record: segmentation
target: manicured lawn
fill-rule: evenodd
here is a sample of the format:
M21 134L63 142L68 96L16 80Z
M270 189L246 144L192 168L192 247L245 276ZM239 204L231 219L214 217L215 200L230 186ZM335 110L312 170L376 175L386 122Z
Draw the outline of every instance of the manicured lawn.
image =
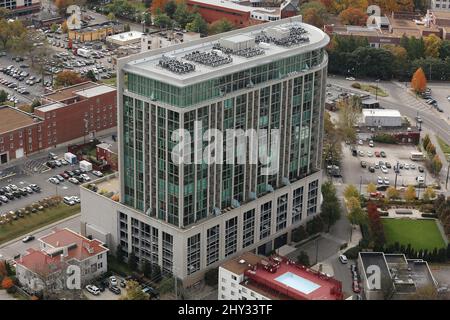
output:
M393 244L396 242L406 246L409 244L416 250L425 249L432 250L435 248L440 248L445 247L445 243L434 220L422 220L396 219L385 218L381 219L384 226L385 235L387 244Z
M16 238L22 235L25 235L31 232L44 226L75 214L80 212L80 205L69 206L64 204L61 204L57 206L52 208L48 208L38 213L32 213L29 215L19 219L12 222L12 224L7 224L0 226L0 244Z
M447 144L443 139L438 136L436 136L440 147L443 153L448 155L449 157L450 155L450 145Z
M116 87L117 83L117 78L115 77L113 77L109 79L102 79L101 82L108 85L115 87Z

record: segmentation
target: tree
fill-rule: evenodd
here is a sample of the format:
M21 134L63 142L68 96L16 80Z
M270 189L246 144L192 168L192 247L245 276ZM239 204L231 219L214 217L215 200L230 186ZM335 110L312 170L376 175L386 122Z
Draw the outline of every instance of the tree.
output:
M438 176L441 170L443 165L441 161L439 156L436 153L433 158L431 162L431 166L434 174L437 176Z
M367 207L368 217L368 221L370 232L371 237L376 247L381 247L383 246L385 242L384 227L382 223L378 212L377 207L374 203L370 202L369 202Z
M8 21L5 19L0 19L0 42L2 45L4 49L9 49L10 45L12 44L18 39L26 32L26 28L25 28L20 20Z
M136 271L138 268L137 258L134 252L131 252L128 257L128 264L129 268L133 271Z
M53 23L50 28L53 33L55 33L58 29L59 28L57 24Z
M113 12L109 12L107 16L107 19L110 21L115 21L116 19L116 17L114 13Z
M349 7L341 12L339 15L340 20L343 24L348 25L362 26L366 24L368 15L360 8Z
M443 40L441 44L439 54L440 59L445 60L445 59L450 57L450 40Z
M299 242L306 239L308 236L308 234L304 226L299 226L299 227L293 230L292 233L291 238L293 242Z
M165 14L161 14L163 13L156 15L154 18L154 25L162 29L170 28L172 25L172 20Z
M119 263L123 263L124 259L124 252L121 245L119 244L116 249L115 256L116 259Z
M360 198L358 197L353 196L347 199L347 207L349 211L356 210L354 209L361 208Z
M212 268L205 273L205 284L211 287L216 287L218 284L218 268Z
M171 18L173 18L176 10L177 9L177 5L175 1L173 0L171 0L167 2L164 7L164 12Z
M151 11L153 15L156 15L159 9L159 13L163 12L166 5L167 0L153 0L151 6Z
M96 82L97 82L97 79L95 73L94 74L93 70L89 70L86 74L85 78L91 81Z
M301 6L299 11L302 16L305 23L311 24L321 29L326 24L328 19L328 15L326 9L322 3L318 1L314 1L305 3Z
M405 191L405 192L404 196L406 201L411 201L415 200L416 196L416 191L414 186L410 185L409 185Z
M178 25L182 28L186 28L187 23L191 22L193 20L193 16L188 10L187 6L184 1L178 4L174 14L174 18Z
M431 140L428 134L427 133L423 139L422 144L422 145L425 150L426 150L428 145L431 141Z
M8 277L4 277L1 283L1 287L4 289L10 289L14 284L12 279Z
M297 259L297 263L304 266L309 267L310 265L309 257L307 253L305 251L301 251L298 256Z
M121 297L122 300L149 300L149 294L143 292L142 288L139 284L138 282L131 280L129 281L128 281L126 285L127 293L125 297Z
M430 186L428 186L424 192L423 195L423 199L426 201L430 201L428 200L432 199L436 197L436 193L432 187Z
M64 21L61 25L61 30L64 34L68 33L69 28L68 30L68 28L67 21Z
M202 34L206 34L207 32L207 24L206 22L199 13L196 13L194 18L191 23L186 24L186 30L192 32L196 32Z
M7 99L8 93L3 90L0 90L0 103L2 103L6 101Z
M387 199L398 199L400 197L400 193L395 187L391 186L386 191L386 195Z
M161 269L159 265L157 264L153 264L152 267L152 273L151 277L152 281L157 282L159 282L161 279Z
M359 198L359 192L357 188L353 185L351 184L347 186L344 191L344 197L348 202L348 199L352 197Z
M369 183L367 187L367 191L368 193L372 193L377 191L377 186L373 183Z
M432 142L431 144L431 140L427 145L426 150L428 154L434 156L436 153L436 148Z
M58 73L56 77L55 78L55 85L58 87L64 87L74 85L82 82L83 81L79 74L77 72L71 71L63 71L59 73Z
M323 184L321 189L323 197L323 201L321 205L321 212L320 216L324 222L327 226L328 232L332 225L336 223L337 220L339 220L341 213L341 208L339 200L336 194L336 190L334 186L331 181L328 181Z
M442 44L442 39L435 35L436 34L431 34L428 36L424 37L425 52L425 56L427 57L431 57L438 58L440 53L440 49Z
M0 7L0 19L6 19L10 14L10 10L7 9L3 7Z
M420 69L417 69L412 78L411 82L411 86L416 93L423 93L427 87L427 80L424 72L422 68L418 68Z
M6 266L7 263L3 260L0 260L0 280L7 276L8 275L7 271Z
M208 26L208 34L210 35L219 34L221 33L230 31L234 29L234 25L228 19L222 18L222 19L215 21Z
M355 208L349 212L348 216L347 216L349 221L352 225L356 225L364 223L366 219L364 212L361 207L357 207Z
M164 277L161 281L159 285L159 291L162 295L163 294L174 292L175 284L175 279L172 277ZM177 283L181 283L181 281L177 281Z
M338 127L341 134L344 140L352 141L356 141L356 131L355 127L360 119L361 109L361 99L355 95L343 100L338 101L337 105L339 110L339 118Z
M148 260L144 260L142 267L142 271L145 277L150 278L152 274L152 265Z
M37 99L34 99L30 107L31 108L31 112L29 113L34 113L35 108L39 107L40 105L41 107L41 102L40 100L36 98Z

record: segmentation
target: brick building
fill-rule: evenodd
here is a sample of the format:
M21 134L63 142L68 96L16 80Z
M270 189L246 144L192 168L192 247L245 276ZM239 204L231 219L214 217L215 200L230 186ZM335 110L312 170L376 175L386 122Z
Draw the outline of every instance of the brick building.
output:
M115 170L113 171L118 171L118 147L117 143L101 143L96 146L96 154L97 160L106 162L110 167L110 169Z
M88 136L93 137L99 132L115 127L117 123L116 106L116 89L112 87L91 82L85 82L80 84L61 89L44 95L43 100L43 105L35 109L35 114L43 119L44 141L45 148L68 142Z
M38 117L8 106L0 106L0 164L6 163L13 159L17 159L41 149L44 145L43 140L43 123L42 119Z
M279 20L283 18L290 17L297 15L298 7L298 0L276 1L250 1L210 0L187 0L186 3L191 10L195 7L208 24L225 18L239 28L266 22Z

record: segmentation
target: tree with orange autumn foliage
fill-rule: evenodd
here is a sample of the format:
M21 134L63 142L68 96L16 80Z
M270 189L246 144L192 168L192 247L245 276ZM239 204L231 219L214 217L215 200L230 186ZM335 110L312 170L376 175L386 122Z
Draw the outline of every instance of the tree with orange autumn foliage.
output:
M424 72L422 68L418 68L413 75L411 82L411 86L414 91L418 93L420 93L424 92L427 87L427 80Z
M341 22L346 25L362 26L366 24L367 18L368 17L366 13L362 10L358 8L349 7L340 13L339 16Z
M55 85L58 87L64 87L74 85L80 83L84 81L77 72L71 71L63 71L59 73L58 73L55 79Z
M2 280L1 285L1 286L3 289L7 289L11 288L14 284L12 279L8 277L6 277Z
M150 9L153 15L156 15L159 8L160 12L164 12L165 7L168 1L169 0L153 0L151 5Z

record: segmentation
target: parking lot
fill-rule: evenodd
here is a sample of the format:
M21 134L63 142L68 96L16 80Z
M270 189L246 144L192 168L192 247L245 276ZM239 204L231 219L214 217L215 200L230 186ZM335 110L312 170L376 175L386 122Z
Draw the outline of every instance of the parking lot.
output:
M62 173L66 170L73 170L78 169L78 164L74 165L63 165L54 169L47 168L45 172L32 174L20 173L17 174L12 178L0 180L0 187L4 187L10 184L13 184L20 188L24 188L32 184L36 184L41 188L41 192L38 193L34 192L26 196L22 196L21 198L16 198L0 205L0 213L17 210L46 197L57 195L64 197L65 196L79 196L80 192L79 185L73 184L66 179L62 182L57 185L51 183L47 180L51 177ZM33 160L34 165L39 164L44 166L48 158L43 158L39 160ZM97 178L91 173L86 173L92 181Z
M85 287L83 290L84 295L90 300L119 300L121 297L126 296L127 292L125 287L120 287L121 294L116 294L111 291L107 288L105 288L103 292L101 292L97 295L95 295L89 292ZM116 277L119 282L124 279L116 276Z
M431 84L427 86L431 89L430 95L431 93L432 98L436 100L438 105L443 111L444 114L447 118L450 117L450 99L447 98L450 97L450 90L448 84Z
M403 165L403 169L399 169L397 176L397 187L404 187L417 184L416 177L422 176L426 184L430 186L434 181L431 174L426 169L423 161L411 161L410 156L411 152L417 152L417 149L411 145L395 145L374 143L374 147L369 147L368 142L363 140L363 145L355 145L358 152L358 156L352 156L350 145L346 145L343 149L343 167L342 169L343 181L348 184L353 184L357 186L372 183L379 185L378 181L378 177L382 178L383 184L387 185L394 186L396 175L393 168L399 163L399 166ZM379 161L387 162L391 168L386 168L384 173L379 165ZM374 153L384 151L387 157L376 157ZM366 168L361 167L361 161L366 161ZM375 172L369 172L369 166L373 166ZM423 167L424 172L419 172L419 166ZM384 184L386 178L388 184ZM365 192L364 188L361 192ZM360 150L363 153L359 154Z

